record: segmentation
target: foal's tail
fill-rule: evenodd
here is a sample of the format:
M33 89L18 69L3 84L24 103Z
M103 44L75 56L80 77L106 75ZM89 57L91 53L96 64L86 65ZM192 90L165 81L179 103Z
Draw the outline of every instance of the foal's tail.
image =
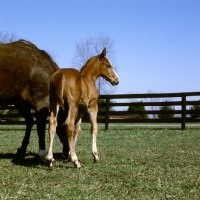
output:
M63 95L63 91L64 83L63 85L64 79L64 77L62 73L57 73L51 77L50 82L50 99L51 105L56 104L60 106L64 109L64 102Z

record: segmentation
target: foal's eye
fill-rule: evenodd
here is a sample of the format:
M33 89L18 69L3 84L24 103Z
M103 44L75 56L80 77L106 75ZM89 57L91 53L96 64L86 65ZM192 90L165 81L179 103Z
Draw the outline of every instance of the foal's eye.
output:
M105 64L107 68L111 68L111 64L106 62L103 63Z
M107 68L111 68L111 65L109 64L107 64Z

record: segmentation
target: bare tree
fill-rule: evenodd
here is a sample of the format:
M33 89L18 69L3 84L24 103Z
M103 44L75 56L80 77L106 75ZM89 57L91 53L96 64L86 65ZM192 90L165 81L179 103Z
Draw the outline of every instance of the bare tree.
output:
M104 47L106 47L107 53L106 52L106 57L112 62L112 66L115 60L115 56L114 54L115 52L114 47L114 43L108 35L102 34L102 35L95 37L87 37L83 38L80 42L76 44L75 51L75 53L73 61L73 66L78 69L80 69L87 61L87 60L93 56L97 55L101 53ZM109 83L102 78L101 77L97 79L97 87L99 91L100 94L109 94L114 93L114 89L115 91L116 87L111 87L110 83ZM116 71L116 68L117 67L113 66L115 69Z
M8 43L13 42L18 40L18 38L15 33L10 34L2 32L1 30L0 32L0 43Z
M18 40L19 40L19 39L15 33L10 34L2 32L1 30L0 33L0 43L9 43L14 42ZM46 50L46 51L51 57L55 59L57 55L55 51L51 50L51 51Z

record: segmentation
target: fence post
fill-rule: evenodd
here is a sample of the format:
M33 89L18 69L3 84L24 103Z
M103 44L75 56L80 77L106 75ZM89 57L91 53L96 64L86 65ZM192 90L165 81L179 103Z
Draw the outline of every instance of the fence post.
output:
M110 100L109 95L106 95L106 109L105 122L105 130L108 130L109 118L109 108Z
M186 116L186 95L184 92L182 95L182 124L181 129L184 130L185 130Z

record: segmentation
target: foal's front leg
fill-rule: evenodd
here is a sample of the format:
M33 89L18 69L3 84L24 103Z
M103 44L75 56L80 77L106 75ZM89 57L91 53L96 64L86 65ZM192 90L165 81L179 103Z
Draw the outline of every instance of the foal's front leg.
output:
M99 159L97 145L97 135L98 131L97 118L98 106L96 102L91 103L88 109L88 111L90 118L91 126L92 142L92 153L94 157L94 163L99 162Z

